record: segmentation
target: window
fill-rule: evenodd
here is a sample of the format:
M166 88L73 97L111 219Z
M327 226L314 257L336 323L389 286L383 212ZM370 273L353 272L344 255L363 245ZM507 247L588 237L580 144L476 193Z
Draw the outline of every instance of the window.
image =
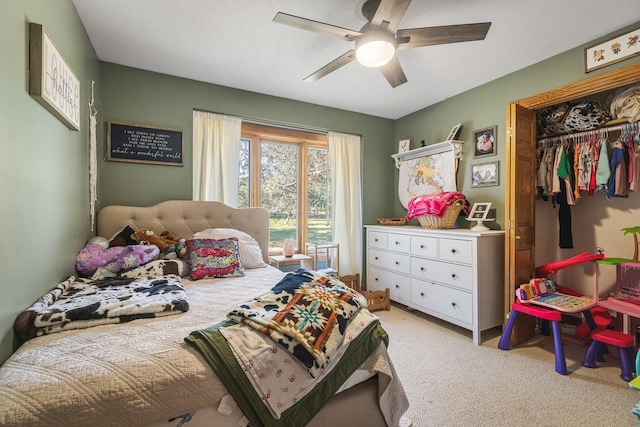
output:
M239 172L238 207L262 206L269 211L270 221L270 253L274 254L281 253L284 239L291 238L297 242L296 247L298 252L303 252L305 243L325 243L332 239L330 179L328 164L327 139L324 135L243 123L240 156Z

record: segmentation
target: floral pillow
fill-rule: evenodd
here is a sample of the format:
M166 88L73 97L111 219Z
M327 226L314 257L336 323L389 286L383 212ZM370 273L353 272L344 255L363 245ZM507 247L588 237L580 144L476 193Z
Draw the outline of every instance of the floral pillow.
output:
M214 277L218 278L240 276L244 276L244 269L239 256L239 250L238 239L234 237L226 239L194 239L186 241L187 253L187 258L191 265L190 279L197 280L207 277Z
M267 265L263 260L262 250L256 240L248 234L237 229L221 228L211 228L195 233L193 236L194 239L224 239L234 237L238 239L239 245L239 253L243 268L248 269L268 267Z

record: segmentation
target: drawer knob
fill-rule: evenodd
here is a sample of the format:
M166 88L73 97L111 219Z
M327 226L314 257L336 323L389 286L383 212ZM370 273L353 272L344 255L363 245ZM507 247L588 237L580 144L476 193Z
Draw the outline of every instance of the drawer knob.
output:
M421 297L424 297L424 293L422 292L420 293Z
M399 289L399 285L395 285L395 288L398 289Z
M376 242L380 241L376 238L373 240Z
M456 307L456 303L454 302L451 303L452 307Z
M455 279L456 278L456 274L454 273L450 275L452 276L451 277Z
M399 245L401 243L397 241L396 240L395 245Z
M424 249L426 247L424 245L420 245L420 249Z
M378 260L378 257L376 255L375 260Z
M377 282L378 280L377 276L374 280Z
M454 253L454 255L457 251L454 247L452 250L451 248L451 253Z
M401 264L397 261L394 263L397 265Z
M424 272L425 270L425 268L424 267L420 267L420 270Z

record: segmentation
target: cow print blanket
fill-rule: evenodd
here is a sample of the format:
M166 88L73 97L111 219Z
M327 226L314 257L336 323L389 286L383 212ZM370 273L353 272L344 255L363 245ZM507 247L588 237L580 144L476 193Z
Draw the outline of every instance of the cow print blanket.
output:
M14 326L15 332L23 342L35 337L71 329L79 329L105 324L122 323L141 318L149 318L177 314L188 311L189 307L180 277L176 275L167 275L158 277L126 278L111 278L102 280L78 279L72 276L41 297L38 301L18 316Z

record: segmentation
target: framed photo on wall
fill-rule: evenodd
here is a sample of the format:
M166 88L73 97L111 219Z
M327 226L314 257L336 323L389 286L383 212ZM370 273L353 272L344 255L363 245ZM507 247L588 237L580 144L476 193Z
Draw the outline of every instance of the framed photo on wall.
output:
M474 158L497 155L496 147L497 143L496 138L497 130L497 126L490 127L474 131L473 133L474 137Z
M490 162L471 165L471 188L494 186L499 186L499 161L493 161L495 162Z

